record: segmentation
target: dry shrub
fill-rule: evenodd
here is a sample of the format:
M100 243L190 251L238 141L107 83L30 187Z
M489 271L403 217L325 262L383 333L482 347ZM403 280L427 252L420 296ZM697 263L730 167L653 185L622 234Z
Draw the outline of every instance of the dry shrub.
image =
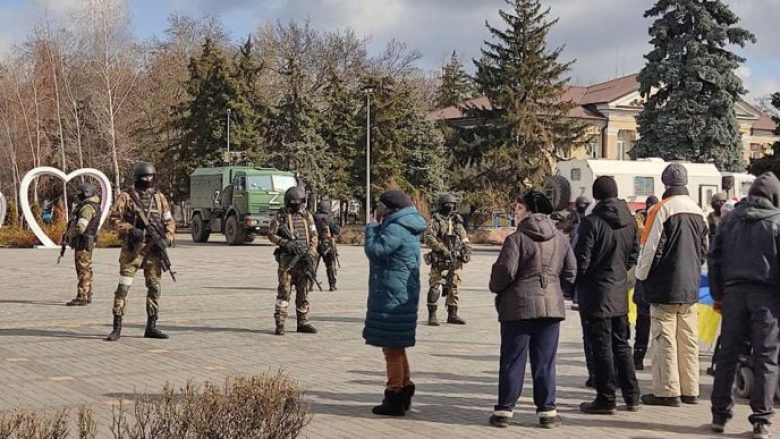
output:
M470 236L470 241L474 244L503 245L504 240L516 230L514 227L501 227L503 228L487 229L479 229L468 233Z
M22 411L6 412L0 413L0 438L5 439L66 439L70 437L70 411L66 409L61 409L50 415L42 412ZM94 439L96 435L96 427L92 410L85 406L79 408L76 430L78 439Z
M140 439L145 438L168 439L255 438L271 439L296 437L311 419L308 405L296 383L281 372L274 374L227 379L222 386L208 383L201 389L188 382L177 394L170 385L166 385L161 394L155 397L144 394L135 399L131 410L122 400L113 410L111 431L115 439Z
M42 244L30 229L4 227L0 229L0 247L21 248L31 248ZM100 230L97 245L99 247L121 247L122 242L115 232L107 230ZM66 226L61 223L53 223L55 224L43 225L42 229L55 243L59 243L65 231Z
M336 240L337 244L354 245L363 245L365 238L364 233L364 229L359 227L343 227L341 231Z

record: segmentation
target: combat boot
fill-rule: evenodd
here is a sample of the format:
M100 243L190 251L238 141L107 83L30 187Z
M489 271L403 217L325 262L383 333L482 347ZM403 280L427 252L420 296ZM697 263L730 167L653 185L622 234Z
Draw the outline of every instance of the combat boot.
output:
M447 323L452 324L465 325L466 323L464 320L459 317L457 313L458 307L456 306L448 306L448 316Z
M437 306L435 305L428 305L428 325L431 326L439 326L439 323L436 316Z
M298 324L297 328L297 332L301 333L316 334L318 331L309 323L305 323L301 324Z
M103 340L108 341L116 341L120 338L121 334L122 326L122 316L114 316L113 325L113 331Z
M335 284L336 283L332 284L331 284L329 288L330 291L333 292L337 291L337 288Z
M81 297L77 297L66 303L66 306L84 306L90 303L86 298Z
M157 316L148 316L146 329L144 335L145 338L162 339L168 339L169 336L156 328Z
M276 321L275 332L274 330L274 335L280 336L284 336L285 335L285 331L284 322L282 321Z

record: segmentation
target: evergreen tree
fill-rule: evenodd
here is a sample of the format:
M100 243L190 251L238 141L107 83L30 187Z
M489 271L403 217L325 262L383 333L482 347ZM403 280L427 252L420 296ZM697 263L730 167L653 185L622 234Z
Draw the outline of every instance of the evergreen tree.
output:
M236 56L231 77L235 89L229 103L231 110L231 129L230 136L231 150L251 152L256 157L261 154L260 150L265 138L270 116L270 110L262 98L258 84L263 68L256 60L254 52L254 46L250 36L240 48Z
M441 82L437 92L435 105L439 108L461 104L474 96L474 86L472 78L466 73L455 51L453 51L449 63L442 67Z
M358 144L363 130L358 124L357 113L361 107L361 96L357 91L350 88L340 76L331 71L327 82L323 89L325 105L325 110L320 113L320 134L331 155L330 169L326 176L327 186L327 194L332 198L348 198L359 197L363 192L361 184L364 177L358 174L354 165L363 155L364 148Z
M765 172L773 172L775 175L780 176L780 141L776 141L772 146L773 154L764 157L753 161L750 163L749 172L755 175L759 175ZM771 97L771 106L775 109L774 114L780 114L780 92L776 92ZM780 117L773 116L773 119L778 126L773 133L780 136Z
M558 61L562 48L547 50L545 37L558 19L548 20L549 8L543 9L538 0L506 0L511 10L498 12L506 28L502 29L486 24L493 40L485 42L481 59L474 61L477 68L475 80L479 90L488 97L492 105L491 109L473 108L468 112L484 121L485 126L460 132L457 151L464 154L454 158L455 169L467 169L460 175L468 175L468 179L460 179L459 188L472 194L476 209L505 207L508 200L508 192L521 190L541 183L544 177L550 174L560 154L565 153L575 144L584 140L585 128L581 122L567 117L575 103L560 100L569 79L565 76L572 62L562 63Z
M698 162L714 162L719 169L734 171L744 169L742 161L742 143L734 108L735 103L746 91L734 71L744 60L724 47L730 44L743 46L748 42L755 42L754 34L734 25L740 20L721 0L659 0L653 7L645 12L645 17L658 17L649 30L653 50L645 56L647 63L639 75L641 95L648 97L643 110L637 118L640 137L635 146L633 154L637 157L661 157L667 160L686 160Z

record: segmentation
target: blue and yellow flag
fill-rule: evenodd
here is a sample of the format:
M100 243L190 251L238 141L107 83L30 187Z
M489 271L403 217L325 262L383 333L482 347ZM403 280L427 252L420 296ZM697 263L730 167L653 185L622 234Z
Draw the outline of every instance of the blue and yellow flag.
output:
M710 293L709 283L707 273L702 273L699 293L698 310L698 332L699 342L707 344L714 345L718 335L721 316L713 309L714 301ZM633 301L633 288L629 292L629 320L633 325L636 321L636 306Z

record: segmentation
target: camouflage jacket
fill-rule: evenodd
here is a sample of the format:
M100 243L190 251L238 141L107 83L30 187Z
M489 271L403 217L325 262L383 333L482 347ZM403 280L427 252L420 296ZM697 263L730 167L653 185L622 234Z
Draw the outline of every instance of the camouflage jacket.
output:
M457 214L446 216L437 212L432 215L429 225L424 234L424 243L430 247L432 251L442 255L449 254L452 249L448 248L449 243L446 237L452 235L458 236L463 247L463 251L470 254L471 250L468 236L464 227L462 217Z
M112 225L122 239L126 239L129 231L133 228L143 228L142 222L135 208L135 203L129 192L134 191L143 205L137 207L144 210L150 222L157 222L163 225L168 240L173 242L176 229L176 225L173 219L170 207L165 196L154 188L147 189L146 191L139 191L133 187L131 187L120 193L112 209L109 219L110 224Z
M310 255L317 255L318 234L313 216L308 210L304 209L298 212L293 212L283 208L277 212L272 221L269 228L269 232L267 237L270 242L280 247L284 245L286 239L279 235L279 228L280 224L286 224L296 240L305 240L309 249Z
M67 239L70 241L84 234L96 235L99 224L100 208L100 198L96 195L79 203L73 213L74 217L70 220L75 221L75 225L69 229Z

